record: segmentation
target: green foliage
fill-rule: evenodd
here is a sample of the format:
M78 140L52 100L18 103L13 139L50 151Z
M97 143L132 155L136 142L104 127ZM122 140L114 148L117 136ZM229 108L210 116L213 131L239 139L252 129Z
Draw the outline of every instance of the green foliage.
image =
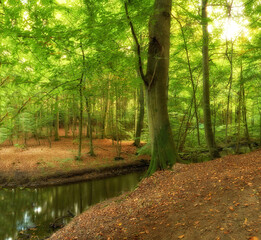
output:
M55 107L55 96L59 95L58 111L61 128L68 127L70 134L78 135L77 127L79 123L80 80L82 79L83 95L88 99L93 128L93 135L99 137L114 137L117 128L122 139L133 139L135 126L138 114L138 103L136 93L142 80L137 72L137 58L136 49L124 10L124 1L117 0L97 2L93 0L75 1L46 1L2 1L0 5L1 32L0 81L0 142L21 138L48 136L52 134L57 111ZM260 19L260 5L258 1L235 0L231 11L231 20L243 27L233 39L233 47L231 40L224 33L224 27L228 21L228 13L223 0L215 1L216 6L209 7L210 43L210 102L215 135L218 144L225 143L227 101L229 92L229 80L231 72L229 57L233 56L233 77L229 108L228 139L236 142L238 131L238 123L236 119L240 87L244 84L248 125L251 138L258 139L261 107L260 80L261 76L260 65L260 48L261 42ZM206 145L203 124L202 95L202 27L198 1L181 0L173 2L169 79L169 94L168 109L176 143L185 150L198 147L197 132L202 146ZM146 65L148 45L148 22L153 10L153 1L143 1L133 0L128 2L128 10L141 47L141 58ZM149 139L146 119L141 140ZM83 120L84 126L87 129L87 108L84 104ZM244 122L241 114L241 122L240 137L245 137ZM243 77L239 76L242 62ZM196 104L192 100L195 93ZM240 5L245 6L238 11Z
M137 150L138 155L151 155L151 145L152 144L148 143L146 144Z

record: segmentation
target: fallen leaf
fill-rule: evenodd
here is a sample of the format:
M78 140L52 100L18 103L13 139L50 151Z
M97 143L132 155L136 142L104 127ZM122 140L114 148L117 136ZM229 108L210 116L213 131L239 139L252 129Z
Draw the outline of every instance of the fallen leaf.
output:
M234 211L234 209L231 205L229 208L229 210Z
M177 237L180 239L184 238L184 236L186 235L181 235Z

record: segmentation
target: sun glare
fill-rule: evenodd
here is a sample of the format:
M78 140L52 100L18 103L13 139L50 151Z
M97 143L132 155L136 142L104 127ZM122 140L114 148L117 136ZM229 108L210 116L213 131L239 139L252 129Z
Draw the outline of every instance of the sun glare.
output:
M241 26L233 20L231 18L227 18L225 21L225 22L223 26L223 33L221 37L222 37L222 39L234 40L239 35L240 35L241 30Z
M223 8L209 6L208 9L208 13L209 11L210 18L215 19L212 23L209 24L208 29L210 33L212 33L214 29L221 29L222 32L220 37L224 40L234 40L239 37L243 35L246 37L249 37L247 26L248 25L248 21L243 16L244 8L245 7L241 6L232 7L231 12L231 16L226 18L227 19L221 18L217 18L216 16L220 15L225 12Z

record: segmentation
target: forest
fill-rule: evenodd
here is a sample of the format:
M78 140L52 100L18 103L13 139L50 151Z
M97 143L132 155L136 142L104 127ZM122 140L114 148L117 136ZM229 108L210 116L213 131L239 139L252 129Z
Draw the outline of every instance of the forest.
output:
M255 151L261 146L261 23L261 0L142 0L0 0L1 40L0 57L0 162L12 156L1 152L13 146L14 154L9 166L0 170L9 176L11 171L19 181L27 179L22 170L35 170L29 162L21 163L22 155L29 149L41 150L46 146L59 157L59 148L73 148L70 158L66 155L58 163L66 169L90 167L112 167L115 163L124 165L127 158L137 156L139 166L146 167L146 176L150 176L159 170L170 169L181 164L204 162L232 154L243 154ZM29 155L42 177L47 172L52 175L57 163L45 163L40 155ZM1 186L5 184L8 178L4 175L0 177ZM114 161L106 162L107 157Z

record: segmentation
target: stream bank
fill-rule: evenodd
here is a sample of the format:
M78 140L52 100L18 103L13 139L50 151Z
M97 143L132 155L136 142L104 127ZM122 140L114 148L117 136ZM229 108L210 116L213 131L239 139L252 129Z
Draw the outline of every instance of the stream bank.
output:
M0 173L0 187L5 188L28 187L33 188L49 186L61 185L92 180L105 178L117 176L135 172L145 171L149 164L148 160L141 159L133 162L129 162L117 163L113 166L94 168L86 168L74 170L66 171L58 171L54 173L47 174L36 176L31 176L26 172L19 171L7 173Z
M121 160L115 161L116 151L116 146L112 144L112 140L108 139L95 139L94 144L95 156L91 156L84 151L81 162L74 159L77 154L77 145L73 144L72 138L61 138L61 140L52 143L52 148L45 144L37 145L33 142L28 141L27 147L21 147L17 144L13 146L5 145L0 145L0 187L36 187L66 184L70 183L115 176L132 172L145 170L149 162L149 156L144 155L140 157L136 155L137 148L134 146L132 141L122 141L121 146ZM88 149L86 145L87 141L85 140L83 147Z

